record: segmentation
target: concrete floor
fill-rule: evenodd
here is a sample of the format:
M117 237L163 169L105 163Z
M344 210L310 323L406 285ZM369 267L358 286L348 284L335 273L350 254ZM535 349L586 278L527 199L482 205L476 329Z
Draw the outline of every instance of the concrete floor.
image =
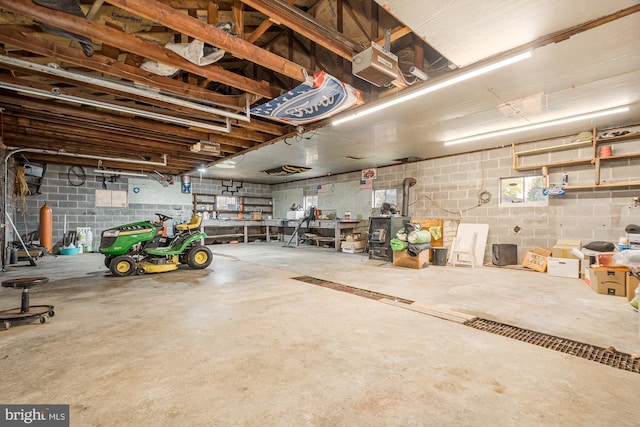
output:
M46 326L36 323L0 331L0 365L3 404L71 404L71 426L541 426L640 426L640 375L357 296L293 280L295 276L306 275L409 299L444 309L453 310L629 353L639 353L638 316L624 298L596 294L579 279L556 278L540 273L490 267L481 268L432 266L421 270L392 267L390 263L369 260L366 254L344 254L322 247L283 248L281 242L211 246L215 258L208 270L182 270L161 274L116 278L109 275L100 254L43 258L35 268L24 262L8 266L0 280L29 276L48 276L51 282L32 291L31 304L54 304L57 313ZM0 288L0 310L19 306L19 290Z

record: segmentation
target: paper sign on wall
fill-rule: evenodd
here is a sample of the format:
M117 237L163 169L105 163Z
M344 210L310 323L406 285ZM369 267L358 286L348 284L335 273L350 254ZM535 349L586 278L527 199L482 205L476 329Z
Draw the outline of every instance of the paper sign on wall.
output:
M375 168L369 168L367 169L363 169L362 171L362 175L361 179L363 180L367 180L376 179L377 177L377 169Z

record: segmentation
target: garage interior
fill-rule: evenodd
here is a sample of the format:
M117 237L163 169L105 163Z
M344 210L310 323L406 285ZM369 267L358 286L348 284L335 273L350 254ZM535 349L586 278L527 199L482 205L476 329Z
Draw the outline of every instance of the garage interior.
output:
M26 307L46 307L43 314L4 323L0 343L4 406L66 405L66 425L604 425L638 425L637 404L640 387L640 317L632 305L638 280L629 272L640 244L640 5L637 1L494 1L490 6L471 1L239 0L0 0L0 110L3 161L0 312ZM150 232L162 247L134 246L124 254L108 251L104 231L133 237L141 228ZM402 231L419 233L426 241L402 243ZM198 222L192 231L179 228L193 219Z

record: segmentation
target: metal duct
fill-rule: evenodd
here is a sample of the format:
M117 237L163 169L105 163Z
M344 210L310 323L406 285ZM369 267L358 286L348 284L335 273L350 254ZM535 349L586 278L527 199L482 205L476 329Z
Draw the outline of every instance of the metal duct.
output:
M403 196L402 203L401 216L408 217L409 195L409 187L414 186L417 182L415 178L410 177L403 179Z

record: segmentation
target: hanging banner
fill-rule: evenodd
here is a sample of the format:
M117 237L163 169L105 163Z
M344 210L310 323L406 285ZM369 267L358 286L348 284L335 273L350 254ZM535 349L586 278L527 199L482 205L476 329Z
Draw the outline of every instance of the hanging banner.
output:
M284 94L250 110L251 115L263 117L294 125L302 125L314 122L334 115L362 101L362 95L360 91L324 72L314 73L313 78L308 77L305 82Z

